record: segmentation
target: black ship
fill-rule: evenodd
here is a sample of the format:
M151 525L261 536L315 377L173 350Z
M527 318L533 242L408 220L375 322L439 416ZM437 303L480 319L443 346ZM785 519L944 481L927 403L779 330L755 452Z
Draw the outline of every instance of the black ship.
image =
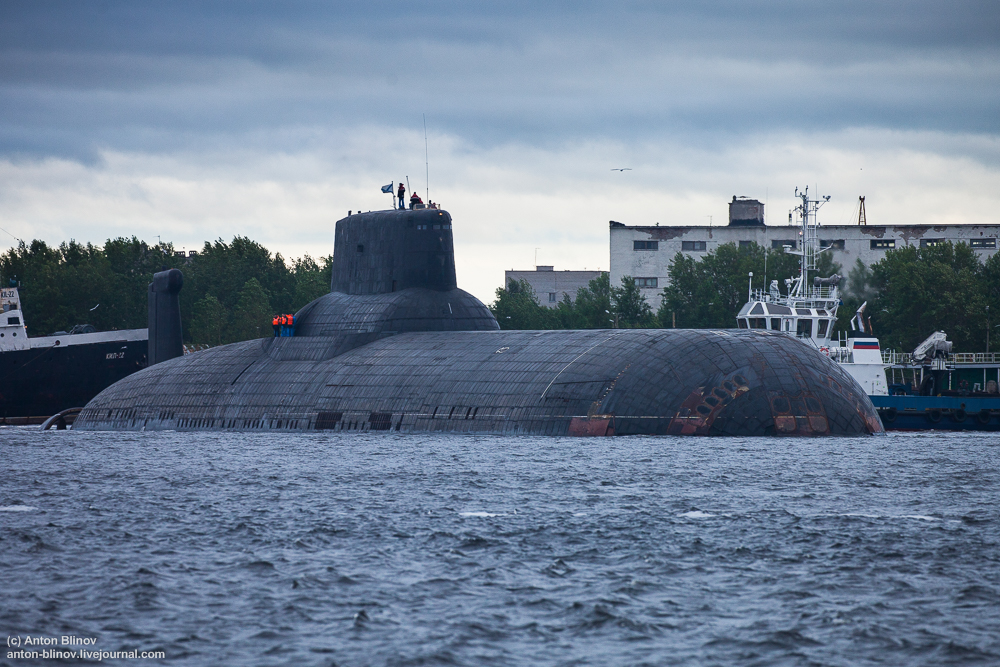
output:
M378 211L350 216L337 222L331 292L297 312L293 334L226 345L157 363L111 386L86 405L73 428L93 430L312 430L574 435L655 434L756 435L859 435L883 431L870 400L849 374L814 349L778 332L751 330L675 330L502 331L485 304L456 286L451 216L443 210ZM151 362L180 354L178 297L163 292L157 324L151 321ZM155 276L164 284L175 270Z
M13 284L9 287L0 289L0 424L18 425L42 423L47 418L69 409L82 407L102 390L128 375L147 367L147 329L97 332L90 326L78 326L69 331L38 337L28 338L18 288Z

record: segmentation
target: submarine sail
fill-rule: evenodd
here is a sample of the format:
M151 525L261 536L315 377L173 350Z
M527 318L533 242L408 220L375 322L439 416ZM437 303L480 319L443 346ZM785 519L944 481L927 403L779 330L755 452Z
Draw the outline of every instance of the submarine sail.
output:
M501 331L486 305L456 286L451 215L442 210L376 211L350 216L337 222L331 291L296 313L295 335L248 341L217 347L156 364L111 386L86 405L73 427L92 430L317 430L569 435L657 434L748 435L856 435L883 431L871 401L848 373L814 349L780 333L757 330L661 330Z

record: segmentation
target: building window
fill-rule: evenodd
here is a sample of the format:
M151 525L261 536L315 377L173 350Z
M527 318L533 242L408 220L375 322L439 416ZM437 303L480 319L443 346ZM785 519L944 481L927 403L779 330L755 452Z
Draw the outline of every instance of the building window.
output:
M739 243L739 248L742 249L747 248L745 249L750 249L754 245L754 241L748 241L740 240Z
M658 241L633 241L633 249L636 251L645 250L654 251L658 250Z
M550 292L552 293L548 293L548 300L551 304L556 302L556 293L554 292Z
M777 331L781 331L781 318L771 318L771 330Z
M794 249L797 247L797 240L772 240L771 245L772 249L778 249L786 247Z
M682 241L682 251L706 251L706 241Z
M895 248L895 240L891 239L887 240L883 239L870 240L870 249L891 249Z
M991 238L989 239L974 239L970 241L970 246L973 248L997 248L997 238Z
M845 250L845 240L841 239L837 240L820 240L821 247L834 249L841 250Z
M635 278L635 282L638 287L645 288L656 288L658 280L656 277L638 277L640 278Z
M928 247L932 247L942 243L945 239L934 238L936 239L920 239L920 248Z

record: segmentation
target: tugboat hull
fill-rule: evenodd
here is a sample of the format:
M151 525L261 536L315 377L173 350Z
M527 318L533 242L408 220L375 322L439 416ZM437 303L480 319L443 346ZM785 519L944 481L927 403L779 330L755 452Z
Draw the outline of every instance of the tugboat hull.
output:
M1000 431L1000 397L908 396L870 396L871 401L876 407L886 430L895 430Z

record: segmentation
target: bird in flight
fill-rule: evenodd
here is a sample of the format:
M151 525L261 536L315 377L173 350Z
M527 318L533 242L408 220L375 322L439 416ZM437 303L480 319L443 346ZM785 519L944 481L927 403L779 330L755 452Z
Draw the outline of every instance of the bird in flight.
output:
M628 170L633 170L630 168L612 168L611 171L618 171L622 172Z

